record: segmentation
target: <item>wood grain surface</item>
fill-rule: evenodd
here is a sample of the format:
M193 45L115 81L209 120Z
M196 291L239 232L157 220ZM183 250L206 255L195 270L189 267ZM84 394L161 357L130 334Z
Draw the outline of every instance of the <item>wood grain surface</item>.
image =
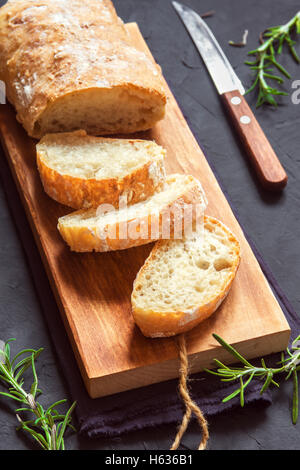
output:
M151 249L152 245L111 253L79 254L71 252L61 239L56 227L58 218L72 210L53 201L44 193L36 167L35 148L36 142L28 137L15 118L15 113L9 105L1 105L0 110L0 132L2 143L43 261L88 392L94 398L170 379L178 376L177 350L174 338L160 339L146 339L133 322L130 305L130 297L135 276ZM152 139L167 149L166 172L188 173L200 178L209 202L207 213L220 219L235 233L241 243L242 259L236 279L228 297L214 315L186 335L191 373L211 366L214 356L228 363L233 359L216 343L211 334L215 332L234 345L249 358L283 350L287 345L290 334L290 329L282 311L270 288L248 243L200 148L192 134L172 94L168 89L168 101L166 117L150 131L138 134L140 138ZM148 50L136 24L129 24L128 28L137 47Z
M221 97L231 119L233 125L242 142L261 183L265 189L276 191L280 191L286 186L288 178L286 173L281 164L271 145L255 117L245 98L237 90L224 93Z

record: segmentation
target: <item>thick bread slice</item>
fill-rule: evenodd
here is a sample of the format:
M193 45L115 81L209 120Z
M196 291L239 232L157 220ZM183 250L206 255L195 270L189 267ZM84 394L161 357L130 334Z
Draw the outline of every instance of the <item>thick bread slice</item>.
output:
M17 118L30 136L39 139L47 133L68 132L84 128L88 134L96 135L127 134L151 128L156 122L164 117L167 99L165 86L160 67L156 64L151 56L137 49L124 24L118 17L111 0L10 0L0 8L0 79L6 83L6 96L17 112Z
M134 285L131 299L133 318L145 336L152 337L164 337L171 336L188 331L214 313L228 293L236 274L240 261L240 248L237 239L221 222L214 218L205 215L204 220L204 232L194 233L180 240L168 240L158 241L137 276Z
M118 210L110 210L105 212L106 206L95 209L80 210L60 218L58 222L58 230L63 238L73 251L82 252L88 252L95 251L99 252L126 249L131 247L146 244L164 238L182 237L183 232L187 232L194 223L200 225L203 220L203 213L206 206L206 198L200 183L197 179L190 175L183 175L178 174L168 176L163 190L156 193L145 201L127 207L123 207Z
M112 139L88 136L84 130L70 133L48 134L37 145L37 163L43 185L47 194L58 202L76 209L92 207L96 208L101 204L110 204L116 208L125 199L129 205L145 200L163 187L165 180L165 173L164 164L165 150L154 142L143 140Z

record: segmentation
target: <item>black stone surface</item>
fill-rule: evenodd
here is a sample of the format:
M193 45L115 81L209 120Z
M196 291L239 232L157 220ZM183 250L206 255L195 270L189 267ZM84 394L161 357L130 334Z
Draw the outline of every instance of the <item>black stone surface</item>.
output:
M162 66L163 72L191 128L204 152L215 167L222 183L226 189L243 225L272 269L275 276L296 310L300 308L300 218L299 214L300 188L300 164L299 143L300 105L292 104L291 96L282 98L278 108L265 107L255 110L255 94L248 95L247 99L277 153L289 176L288 186L281 195L269 194L260 188L244 154L226 118L218 96L204 66L187 33L172 7L170 0L115 0L114 5L125 22L137 22L157 62ZM44 392L41 400L46 405L68 395L62 372L58 366L54 347L50 339L22 246L7 203L2 186L0 188L0 339L17 338L17 347L45 347L37 366L41 387ZM211 437L209 443L209 450L300 450L300 423L293 425L290 418L292 388L290 383L284 383L274 394L274 402L269 408L253 405L211 418L209 424ZM201 13L214 9L215 14L206 20L218 39L234 68L246 87L251 84L251 73L245 63L247 51L257 47L259 33L269 26L285 23L299 10L299 3L295 0L184 0L186 4ZM138 432L121 438L90 441L75 434L66 439L67 448L76 450L83 449L168 449L175 434L175 429L162 427L153 431ZM35 445L15 431L16 420L12 409L2 397L0 403L0 450L17 450L36 449ZM300 78L300 68L285 50L281 61L291 73L292 80L285 79L285 90L292 94L291 82ZM196 449L199 439L198 425L192 423L183 439L183 449ZM228 45L229 40L239 41L245 29L249 30L248 43L245 48L235 48Z

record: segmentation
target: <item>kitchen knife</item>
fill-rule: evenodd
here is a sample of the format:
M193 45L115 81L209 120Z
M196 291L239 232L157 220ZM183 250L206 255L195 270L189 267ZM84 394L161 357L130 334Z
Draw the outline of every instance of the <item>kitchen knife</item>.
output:
M259 178L266 189L273 190L281 190L287 185L287 176L279 160L244 97L245 91L241 82L238 78L213 34L207 25L199 15L191 9L173 0L173 5L191 37L204 62L222 100L252 162Z

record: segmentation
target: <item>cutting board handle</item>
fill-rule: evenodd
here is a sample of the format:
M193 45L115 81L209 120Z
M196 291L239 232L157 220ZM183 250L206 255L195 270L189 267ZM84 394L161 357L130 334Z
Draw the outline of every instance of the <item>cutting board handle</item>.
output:
M221 95L224 104L245 147L260 180L266 189L271 190L281 190L287 185L287 176L279 160L244 97L237 91L227 92Z

